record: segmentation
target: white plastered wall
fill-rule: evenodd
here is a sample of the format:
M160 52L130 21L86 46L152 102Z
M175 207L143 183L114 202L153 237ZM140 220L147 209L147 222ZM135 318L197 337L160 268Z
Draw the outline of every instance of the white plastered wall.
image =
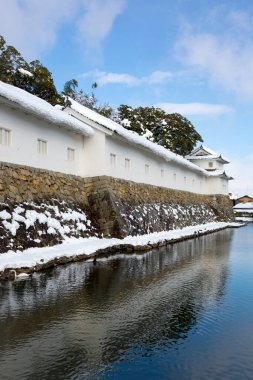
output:
M102 130L94 129L94 135L85 141L84 152L83 171L84 172L83 176L100 176L105 175L105 134Z
M201 159L199 160L192 160L191 162L206 170L216 169L217 170L224 170L224 164L216 160ZM211 167L209 167L209 162L213 164L213 166Z
M84 159L84 143L82 135L64 129L26 114L20 110L15 109L0 105L0 111L1 115L0 124L0 128L11 130L11 141L9 146L2 144L0 146L0 161L22 165L26 165L75 175L84 175L83 163ZM47 154L38 153L38 138L47 141ZM74 161L68 160L68 148L74 149Z
M224 178L216 177L209 177L207 180L207 186L206 193L209 194L219 194L228 195L228 180Z
M87 137L38 119L19 110L0 105L0 127L11 130L11 146L0 145L0 161L50 170L82 176L97 176L106 175L142 183L203 194L228 194L227 180L218 178L208 178L200 173L193 171L174 162L167 162L147 150L130 144L117 137L110 131L89 120L88 124L94 128L94 136ZM43 155L38 153L38 138L47 141L47 154ZM72 148L75 152L75 161L68 161L67 148ZM116 158L115 166L111 162L110 154L115 154ZM129 167L126 167L125 159L130 160ZM79 117L82 121L87 122L85 118Z
M136 182L143 183L175 189L193 192L195 193L206 194L210 192L207 189L207 177L199 173L195 172L188 168L177 164L176 162L167 162L155 155L141 148L137 148L127 143L122 141L118 138L107 136L106 139L106 175L118 178L131 180ZM128 164L125 160L130 160L130 168Z
M113 132L99 125L76 111L70 108L66 108L65 111L72 116L93 128L94 135L89 138L85 139L84 153L83 168L83 176L100 176L105 175L106 171L106 166L105 141L106 135L111 135Z

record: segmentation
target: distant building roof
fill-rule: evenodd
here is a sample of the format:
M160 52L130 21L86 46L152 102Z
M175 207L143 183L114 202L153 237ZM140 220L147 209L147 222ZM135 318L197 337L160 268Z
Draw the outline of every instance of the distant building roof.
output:
M200 145L199 147L194 150L188 155L186 157L187 159L192 160L216 160L221 162L225 164L230 162L225 158L220 155L222 154L213 151L203 145Z

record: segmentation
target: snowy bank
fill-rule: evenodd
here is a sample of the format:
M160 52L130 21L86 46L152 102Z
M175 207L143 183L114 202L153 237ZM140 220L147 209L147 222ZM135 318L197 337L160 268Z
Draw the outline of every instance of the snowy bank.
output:
M238 227L244 225L237 223L213 222L205 224L187 227L175 230L159 232L138 236L129 236L122 239L110 238L112 239L103 239L95 237L83 238L71 238L67 239L61 244L49 247L37 248L30 248L23 251L9 251L0 255L0 272L9 269L17 269L26 268L30 272L41 270L58 264L85 259L107 253L119 251L131 252L136 251L149 250L158 246L176 242L184 239L198 237L198 236L230 227ZM129 249L128 251L124 247Z

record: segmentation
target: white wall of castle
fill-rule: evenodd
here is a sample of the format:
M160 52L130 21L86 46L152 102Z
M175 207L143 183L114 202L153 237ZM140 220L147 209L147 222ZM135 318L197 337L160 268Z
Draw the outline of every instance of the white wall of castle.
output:
M206 177L203 173L192 170L186 166L182 166L176 162L168 162L144 148L134 146L92 122L88 124L94 128L94 135L90 137L85 137L80 134L61 128L38 119L19 110L0 105L0 129L10 130L10 145L0 144L0 161L29 166L85 177L106 175L127 180L202 194L228 194L227 181L219 178ZM38 140L46 142L46 152L39 151Z
M215 194L217 185L221 188L219 185L220 179L212 178L211 182L209 187L209 178L200 173L191 170L190 168L182 166L175 162L168 162L144 149L137 149L131 145L123 141L118 138L116 139L110 136L106 136L106 175L129 180L141 183L145 183L157 186L203 194Z
M4 144L4 141L0 146L0 161L8 162L21 165L26 165L49 170L57 171L69 174L80 175L83 171L83 159L84 149L83 138L80 134L76 134L70 131L65 130L26 114L18 110L10 109L3 107L0 103L0 128L6 130L10 130L10 144ZM38 151L38 140L42 140L46 142L46 152L43 153ZM74 160L68 159L68 148L74 150Z
M201 159L197 160L195 159L191 161L191 162L206 170L224 170L224 164L216 160L212 160L204 159L206 160ZM211 165L211 166L209 165L210 163Z

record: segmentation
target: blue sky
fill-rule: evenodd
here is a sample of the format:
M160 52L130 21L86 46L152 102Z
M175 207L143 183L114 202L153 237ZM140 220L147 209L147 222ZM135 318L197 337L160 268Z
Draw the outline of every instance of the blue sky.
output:
M253 164L253 32L253 2L246 0L235 1L197 0L57 0L0 0L0 10L1 18L0 31L7 43L15 46L27 60L39 59L52 73L58 89L61 90L66 81L73 78L78 80L80 88L87 92L91 92L91 85L95 81L99 84L96 93L99 103L108 103L115 107L123 103L134 106L159 106L170 112L179 112L188 118L202 136L206 146L225 155L231 162L225 170L236 179L230 182L230 189L237 195L249 194L253 195L253 175L251 175Z

